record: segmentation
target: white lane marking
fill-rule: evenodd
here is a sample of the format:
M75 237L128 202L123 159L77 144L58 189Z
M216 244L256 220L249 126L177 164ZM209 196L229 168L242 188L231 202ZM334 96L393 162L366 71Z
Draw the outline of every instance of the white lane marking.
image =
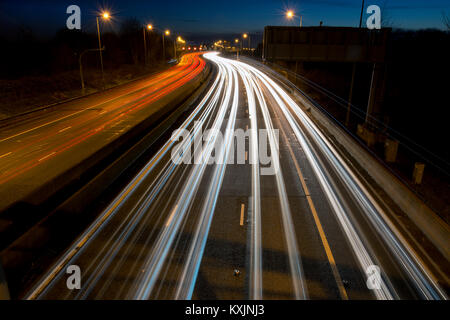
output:
M94 105L70 114L57 119L43 124L35 127L16 134L2 139L1 138L0 142L3 142L13 138L24 134L35 130L46 126L59 121L70 117L95 108L100 105L108 103L112 101L117 100L126 95L130 93L125 94L117 96L108 100L100 102ZM103 112L99 114L106 112L106 110Z
M57 153L55 152L53 152L44 157L38 160L38 162L40 162Z
M59 130L59 133L61 133L71 128L71 126L67 127L63 129Z
M30 129L16 134L2 139L1 138L0 142L3 142L13 138L24 134L35 130L46 126L50 124L54 123L72 116L78 114L87 110L88 109L83 109L83 110L73 113L63 117L59 118L55 120Z
M9 155L13 153L11 152L9 152L0 156L0 159Z
M28 293L25 299L30 300L37 299L61 271L74 257L78 253L84 249L83 245L91 240L100 232L106 223L116 215L118 211L130 197L134 190L144 182L148 175L176 143L181 134L178 134L175 139L168 140L158 152L133 179L127 186L114 200L108 207L94 222L77 240L71 247L64 256L59 259L55 267L48 272L43 280L34 287L30 293ZM217 75L216 80L202 100L184 122L180 128L187 128L194 120L197 115L201 114L201 111L205 109L210 111L213 107L209 105L205 107L206 103L218 86L220 81L220 76ZM219 100L217 96L214 100ZM222 90L216 90L220 93ZM156 194L160 193L157 190Z

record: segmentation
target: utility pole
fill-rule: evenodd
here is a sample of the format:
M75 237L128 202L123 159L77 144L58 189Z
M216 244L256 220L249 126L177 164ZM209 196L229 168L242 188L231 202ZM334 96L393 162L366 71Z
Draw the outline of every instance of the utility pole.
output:
M356 67L356 62L353 63L352 71L352 75L350 87L349 97L348 101L346 117L345 124L347 126L349 126L350 121L351 109L353 93L355 79L356 71L357 65ZM365 1L363 0L362 3L360 18L359 28L362 28L362 23L364 11Z
M359 28L363 27L362 26L362 23L364 11L365 2L366 1L362 0L362 4L360 18Z

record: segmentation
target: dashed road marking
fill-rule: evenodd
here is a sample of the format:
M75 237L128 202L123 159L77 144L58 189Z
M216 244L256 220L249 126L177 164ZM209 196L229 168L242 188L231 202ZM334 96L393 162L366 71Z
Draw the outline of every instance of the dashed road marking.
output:
M38 162L40 162L57 153L55 152L53 152L44 157L38 160Z
M240 222L240 226L243 226L244 224L244 214L245 206L242 202L241 207Z
M9 152L0 156L0 159L9 155L13 153L11 152Z
M61 133L71 128L71 126L67 127L63 129L59 130L59 133Z

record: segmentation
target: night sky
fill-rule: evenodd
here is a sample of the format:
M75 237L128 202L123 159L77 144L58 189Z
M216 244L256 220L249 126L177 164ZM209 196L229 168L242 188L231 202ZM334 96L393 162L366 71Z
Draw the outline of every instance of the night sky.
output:
M303 14L303 26L317 26L322 19L325 26L358 26L362 0L314 0L292 1L258 0L191 1L119 0L92 1L84 0L0 0L0 32L4 35L12 32L22 25L31 27L34 33L42 36L51 35L63 27L68 16L65 12L67 7L72 4L80 5L82 13L82 30L91 31L95 26L95 13L102 8L108 8L115 18L106 28L118 30L121 21L129 17L137 17L140 21L150 22L161 28L168 28L187 37L203 35L209 38L214 35L237 34L244 32L262 33L263 27L267 25L293 25L299 23L299 16L291 23L284 18L285 9L293 9L297 15ZM410 29L433 28L443 29L442 12L450 13L450 0L366 0L366 5L377 4L383 9L383 13L392 27Z

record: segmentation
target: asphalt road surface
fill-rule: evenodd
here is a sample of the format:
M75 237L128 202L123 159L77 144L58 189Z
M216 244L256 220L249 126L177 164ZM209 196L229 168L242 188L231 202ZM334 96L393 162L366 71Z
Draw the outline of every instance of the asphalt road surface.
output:
M267 74L245 63L222 58L215 53L209 53L204 56L213 62L219 71L208 92L180 128L99 216L96 220L28 294L29 299L417 299L438 299L446 297L396 231L384 217L384 213L333 147L293 99ZM78 265L81 271L81 289L68 290L67 280L72 281L66 271L70 265Z
M197 54L187 54L178 65L167 70L117 88L66 103L50 109L36 112L4 122L0 131L0 210L4 209L24 197L37 188L85 159L126 132L131 128L158 111L188 82L194 78L203 70L205 63Z

